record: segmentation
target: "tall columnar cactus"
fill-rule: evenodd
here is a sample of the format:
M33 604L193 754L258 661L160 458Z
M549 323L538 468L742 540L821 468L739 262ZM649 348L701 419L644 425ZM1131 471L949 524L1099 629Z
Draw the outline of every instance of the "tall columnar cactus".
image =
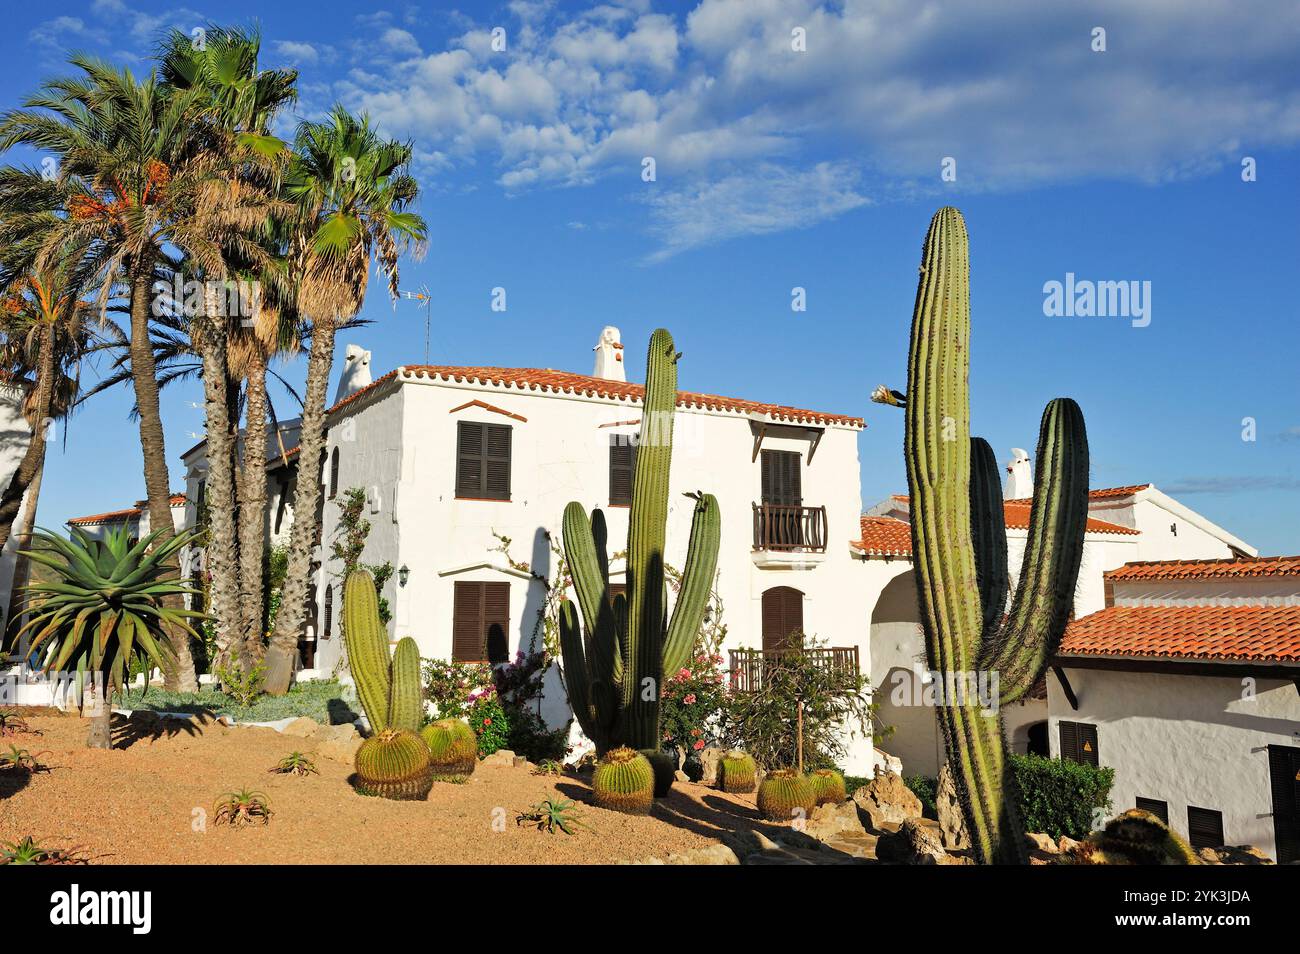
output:
M350 670L357 688L359 699L374 733L390 728L411 732L419 731L423 709L420 680L419 650L413 639L406 637L399 641L394 654L390 656L387 631L379 616L377 594L373 579L368 572L359 570L349 574L345 582L344 603L344 635Z
M934 215L925 240L911 333L906 396L880 387L872 397L879 402L906 407L905 446L918 600L930 667L944 677L997 674L1001 704L1020 699L1043 674L1066 629L1081 561L1087 512L1088 450L1083 417L1074 401L1060 397L1048 403L1041 421L1030 528L1018 587L1009 609L1006 540L999 476L992 450L984 440L970 437L968 372L970 329L968 239L960 211L945 207ZM978 858L985 862L1026 862L1022 824L1010 790L1002 719L980 700L949 693L940 711L947 752Z
M562 602L559 617L565 681L571 705L583 730L602 753L622 744L637 749L657 749L660 743L660 688L665 674L677 671L689 660L712 590L720 538L720 512L714 496L697 493L688 549L675 607L667 625L664 555L676 390L676 350L670 332L659 328L651 337L647 362L647 378L630 511L627 556L627 593L610 600L604 515L596 509L589 520L580 502L569 503L563 515L563 543L585 627L579 625L578 613L568 599Z

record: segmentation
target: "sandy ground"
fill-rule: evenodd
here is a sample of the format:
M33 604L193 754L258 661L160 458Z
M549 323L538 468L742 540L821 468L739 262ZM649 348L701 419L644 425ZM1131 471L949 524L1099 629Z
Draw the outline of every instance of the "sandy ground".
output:
M249 863L596 864L666 855L712 844L725 832L755 829L774 835L780 828L759 821L751 796L730 796L702 786L681 784L646 817L628 816L591 807L589 786L577 777L535 777L524 768L480 767L467 785L436 784L427 802L397 802L358 796L346 782L352 767L326 758L315 759L320 775L296 779L267 771L294 748L310 752L313 743L265 729L234 727L211 723L155 737L121 737L122 721L116 726L119 747L111 751L85 749L86 724L75 717L32 716L28 721L44 735L5 738L0 751L14 743L33 752L50 750L40 759L52 769L25 779L0 771L0 842L15 841L30 833L48 847L80 846L98 863L234 864ZM265 792L275 816L268 825L235 830L210 824L214 801L225 792L246 787ZM569 837L515 825L516 813L547 797L575 799L587 829Z

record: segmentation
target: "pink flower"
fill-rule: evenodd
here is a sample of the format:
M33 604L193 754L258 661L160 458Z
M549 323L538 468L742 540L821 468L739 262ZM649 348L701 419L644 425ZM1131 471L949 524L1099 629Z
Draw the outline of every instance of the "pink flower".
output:
M694 742L693 749L696 751L702 750L705 746L705 742L701 739Z
M693 693L689 693L683 698L683 702L688 705L696 703L696 695Z
M684 681L690 678L691 673L688 668L683 667L677 672L676 678L680 681Z

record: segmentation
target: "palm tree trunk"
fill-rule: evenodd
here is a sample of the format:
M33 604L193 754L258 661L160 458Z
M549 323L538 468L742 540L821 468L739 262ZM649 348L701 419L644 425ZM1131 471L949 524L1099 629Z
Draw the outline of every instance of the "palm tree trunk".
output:
M54 375L54 327L47 323L41 330L39 349L39 369L37 375L37 399L32 433L22 459L0 499L0 550L7 543L15 520L19 514L24 496L40 469L45 455L47 421L49 416Z
M150 262L136 264L132 279L130 307L131 324L129 349L144 466L144 476L151 531L163 530L157 543L163 543L175 535L171 511L169 477L159 400L159 391L154 356L149 334L153 276ZM170 642L172 658L164 674L166 688L172 691L196 692L198 684L189 638L183 631L172 631ZM173 554L166 564L176 577L180 576L179 557ZM180 608L179 597L170 597L168 604Z
M87 678L82 697L83 713L88 707L90 714L87 748L109 749L112 747L111 734L111 690L108 685L107 676L101 673L89 673Z
M317 530L317 511L321 490L321 468L325 445L326 395L333 359L335 326L332 320L319 320L314 325L308 363L306 389L299 442L300 452L293 502L293 523L291 528L286 578L282 591L282 600L267 655L265 690L271 694L283 694L288 689L299 639L306 620L306 601Z
M30 562L23 551L29 546L32 532L34 528L43 476L45 457L43 452L36 474L28 488L24 510L16 525L16 554L12 581L10 602L4 623L12 627L15 615L20 613L23 605L23 590L30 581Z
M210 578L208 611L215 617L217 651L211 665L214 672L231 665L242 649L238 621L238 578L233 458L235 438L229 413L227 366L227 325L222 317L207 319L201 336L206 420L208 469L205 483L209 533L205 557L205 568Z
M239 492L239 593L242 634L246 655L256 657L262 654L265 619L264 575L267 489L266 466L268 431L267 424L266 355L258 348L248 370L245 406L246 420Z

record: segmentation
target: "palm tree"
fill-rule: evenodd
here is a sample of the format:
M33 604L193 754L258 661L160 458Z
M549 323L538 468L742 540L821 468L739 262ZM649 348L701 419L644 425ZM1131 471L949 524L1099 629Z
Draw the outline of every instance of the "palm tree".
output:
M373 259L387 278L390 297L398 294L398 257L412 242L421 251L428 231L423 217L407 209L418 196L418 186L409 173L411 145L381 138L365 116L355 117L337 105L324 122L304 122L297 131L294 158L286 175L285 188L300 210L291 249L293 273L298 282L298 307L313 323L300 437L299 465L293 500L294 523L291 529L288 564L281 605L266 656L266 692L281 694L288 690L305 612L320 493L320 466L324 449L326 398L337 327L361 311Z
M197 637L188 620L202 618L204 614L169 605L194 591L180 583L171 568L179 551L192 541L191 531L168 536L160 529L131 545L125 525L99 542L75 527L69 539L38 529L27 558L52 570L56 580L29 585L25 590L30 620L12 636L15 647L26 633L33 633L30 652L45 654L44 672L75 672L77 697L84 707L89 697L92 716L87 747L111 748L111 701L113 692L120 692L136 657L141 657L147 671L155 665L166 670L175 642L168 632Z

